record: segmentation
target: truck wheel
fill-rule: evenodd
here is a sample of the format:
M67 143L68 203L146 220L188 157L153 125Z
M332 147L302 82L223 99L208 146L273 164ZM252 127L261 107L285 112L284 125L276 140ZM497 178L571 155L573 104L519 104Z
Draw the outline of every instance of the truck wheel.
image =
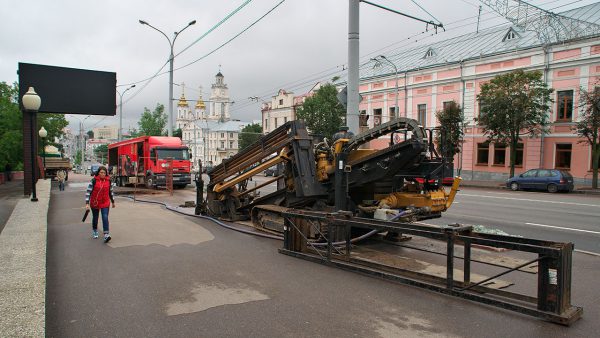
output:
M152 179L152 175L151 177L150 175L146 177L146 187L149 188L153 188L154 186L154 180Z

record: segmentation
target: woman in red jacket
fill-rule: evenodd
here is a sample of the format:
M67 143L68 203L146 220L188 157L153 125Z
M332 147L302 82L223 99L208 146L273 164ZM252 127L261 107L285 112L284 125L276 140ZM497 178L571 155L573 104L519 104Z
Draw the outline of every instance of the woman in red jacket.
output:
M93 231L92 236L94 239L98 238L98 233L97 229L98 223L98 217L100 213L102 216L104 239L105 244L111 240L109 232L109 219L108 221L109 208L111 204L113 208L115 207L114 198L112 187L107 171L106 167L102 166L97 169L97 174L91 181L86 191L86 210L92 209L92 223Z

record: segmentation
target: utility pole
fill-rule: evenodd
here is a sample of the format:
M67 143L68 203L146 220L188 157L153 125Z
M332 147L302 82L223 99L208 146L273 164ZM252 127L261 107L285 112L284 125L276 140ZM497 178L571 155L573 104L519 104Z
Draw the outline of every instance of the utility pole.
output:
M188 27L195 24L196 20L191 21L184 28L179 31L175 32L172 40L162 31L143 20L139 20L140 24L149 26L151 28L159 32L168 40L170 48L169 67L169 95L168 102L169 106L168 125L168 136L173 137L173 76L174 52L173 50L175 41L180 34Z
M360 0L349 0L349 15L348 38L348 75L347 98L346 124L351 132L358 134L359 132L359 8Z
M85 145L84 138L83 127L83 123L84 122L80 121L80 137L81 155L81 165L83 169L85 157L85 152L84 143Z

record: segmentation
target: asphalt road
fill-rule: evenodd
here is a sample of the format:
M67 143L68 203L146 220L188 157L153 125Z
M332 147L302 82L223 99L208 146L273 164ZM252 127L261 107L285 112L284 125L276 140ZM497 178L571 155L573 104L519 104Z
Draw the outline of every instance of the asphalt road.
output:
M522 191L514 192L495 189L463 188L458 194L454 205L439 219L424 221L431 224L449 224L454 223L482 225L492 229L498 229L513 235L563 242L573 242L576 249L600 254L600 196L561 193L553 194L542 192L530 192Z
M584 307L585 317L569 328L522 315L314 263L278 254L282 242L247 235L222 228L209 221L182 216L151 204L134 203L123 198L117 199L117 207L110 212L113 240L108 244L90 238L90 225L81 223L85 183L75 183L75 177L63 193L53 189L49 213L47 263L46 336L51 337L399 337L589 337L596 333L596 319L600 316L599 293L594 286L600 260L588 255L576 254L574 258L573 304ZM186 199L190 191L177 191L173 198ZM161 199L161 195L153 195L151 199Z

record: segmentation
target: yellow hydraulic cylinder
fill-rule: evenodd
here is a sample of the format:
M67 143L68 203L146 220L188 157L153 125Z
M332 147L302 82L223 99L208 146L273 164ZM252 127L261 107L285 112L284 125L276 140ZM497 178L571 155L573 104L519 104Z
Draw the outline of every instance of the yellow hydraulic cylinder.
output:
M462 179L460 176L456 176L453 181L453 183L449 194L447 195L446 208L447 209L450 207L453 202L456 195L457 194L459 185Z

